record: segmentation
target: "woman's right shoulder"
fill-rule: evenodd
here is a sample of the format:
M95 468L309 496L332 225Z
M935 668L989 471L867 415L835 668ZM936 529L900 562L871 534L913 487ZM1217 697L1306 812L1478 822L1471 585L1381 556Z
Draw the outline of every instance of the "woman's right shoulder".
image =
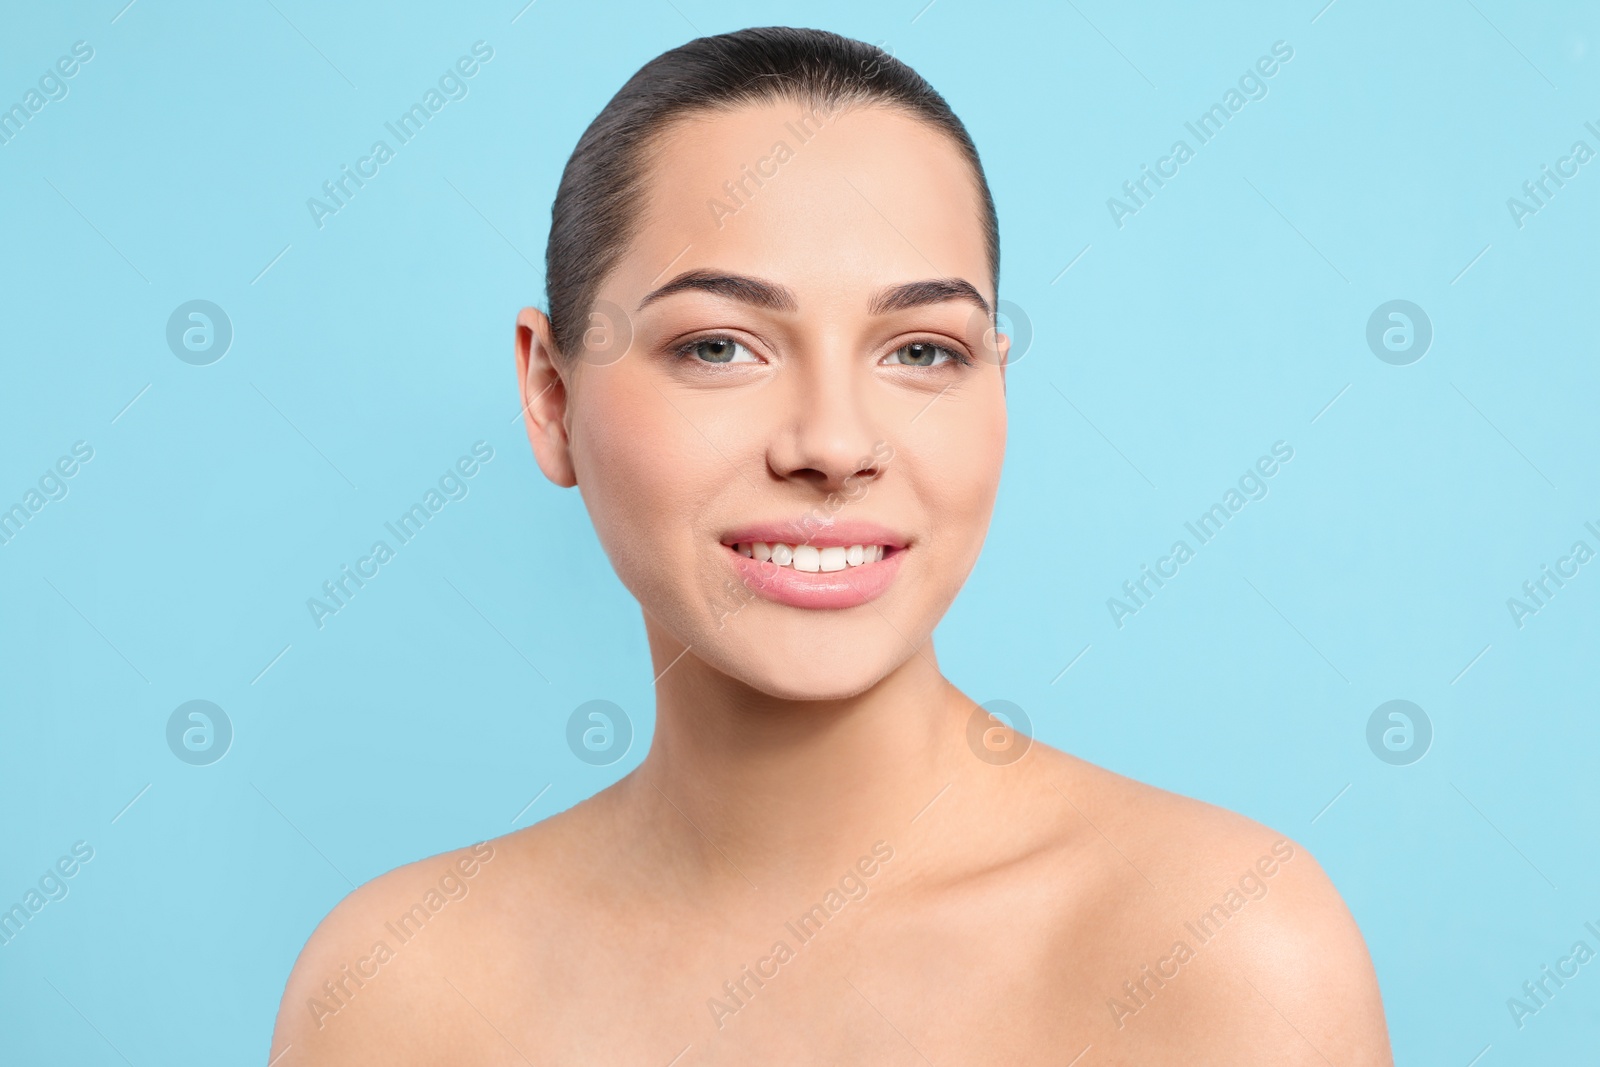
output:
M455 1032L480 995L473 987L473 970L493 970L492 957L502 931L535 902L557 889L561 871L574 861L572 810L529 827L397 867L351 890L318 924L303 947L285 984L269 1055L274 1067L311 1067L322 1064L437 1062L461 1055L463 1038Z

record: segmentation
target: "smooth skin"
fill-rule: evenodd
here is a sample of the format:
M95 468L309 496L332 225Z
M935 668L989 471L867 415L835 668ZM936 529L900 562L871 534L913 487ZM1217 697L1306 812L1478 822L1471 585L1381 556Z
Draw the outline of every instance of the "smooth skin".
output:
M638 235L601 288L598 316L587 358L558 358L546 315L530 307L518 315L515 354L529 437L542 472L559 486L578 486L615 571L642 607L657 683L656 730L645 760L621 781L562 813L486 844L401 867L356 889L318 926L289 977L270 1054L279 1067L330 1064L1078 1064L1391 1064L1381 999L1366 947L1343 901L1305 848L1244 817L1126 779L980 719L972 741L974 702L940 674L930 634L972 569L987 531L1005 452L1005 338L969 295L884 312L873 296L907 282L964 280L992 307L974 178L944 135L900 112L873 105L813 116L809 141L791 131L807 107L784 102L680 121L662 133ZM838 518L881 522L908 541L899 577L882 597L854 608L808 611L732 589L724 535L749 521L794 519L831 499ZM645 298L689 271L759 280L768 288L721 284ZM763 184L735 206L722 186L762 161ZM402 942L392 924L420 903L425 923Z

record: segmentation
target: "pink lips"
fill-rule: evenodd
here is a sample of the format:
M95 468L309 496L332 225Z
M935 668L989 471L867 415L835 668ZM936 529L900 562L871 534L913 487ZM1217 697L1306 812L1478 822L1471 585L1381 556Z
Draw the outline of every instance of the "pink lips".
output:
M741 527L724 535L721 540L728 559L744 585L757 595L788 606L813 609L840 609L860 606L882 595L894 581L906 552L906 538L881 525L861 520L820 522L808 518L797 521L761 523ZM744 556L732 546L757 542L810 545L817 547L885 545L884 559L834 572L805 572Z

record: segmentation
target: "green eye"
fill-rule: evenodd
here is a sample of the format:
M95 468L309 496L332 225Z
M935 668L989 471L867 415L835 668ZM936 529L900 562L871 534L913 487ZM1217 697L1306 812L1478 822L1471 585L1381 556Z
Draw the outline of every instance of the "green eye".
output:
M930 367L952 362L961 361L960 357L950 349L928 342L914 342L903 346L891 353L889 358L897 365L917 367Z
M680 355L706 363L721 364L737 362L756 362L755 357L738 342L725 338L707 338L688 343L680 351Z

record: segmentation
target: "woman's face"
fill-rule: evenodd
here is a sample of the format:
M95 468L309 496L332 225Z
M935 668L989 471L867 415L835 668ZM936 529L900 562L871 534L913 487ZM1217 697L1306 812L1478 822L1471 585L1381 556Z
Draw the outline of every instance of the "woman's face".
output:
M599 291L587 350L550 378L548 321L530 308L518 322L530 432L542 469L559 484L578 484L608 557L654 628L662 628L713 668L774 696L796 699L841 698L860 693L918 653L970 572L987 530L1002 464L1006 426L1003 365L1008 339L991 331L992 292L976 178L951 140L921 121L880 106L830 113L783 102L679 121L665 133L651 162L638 237Z

